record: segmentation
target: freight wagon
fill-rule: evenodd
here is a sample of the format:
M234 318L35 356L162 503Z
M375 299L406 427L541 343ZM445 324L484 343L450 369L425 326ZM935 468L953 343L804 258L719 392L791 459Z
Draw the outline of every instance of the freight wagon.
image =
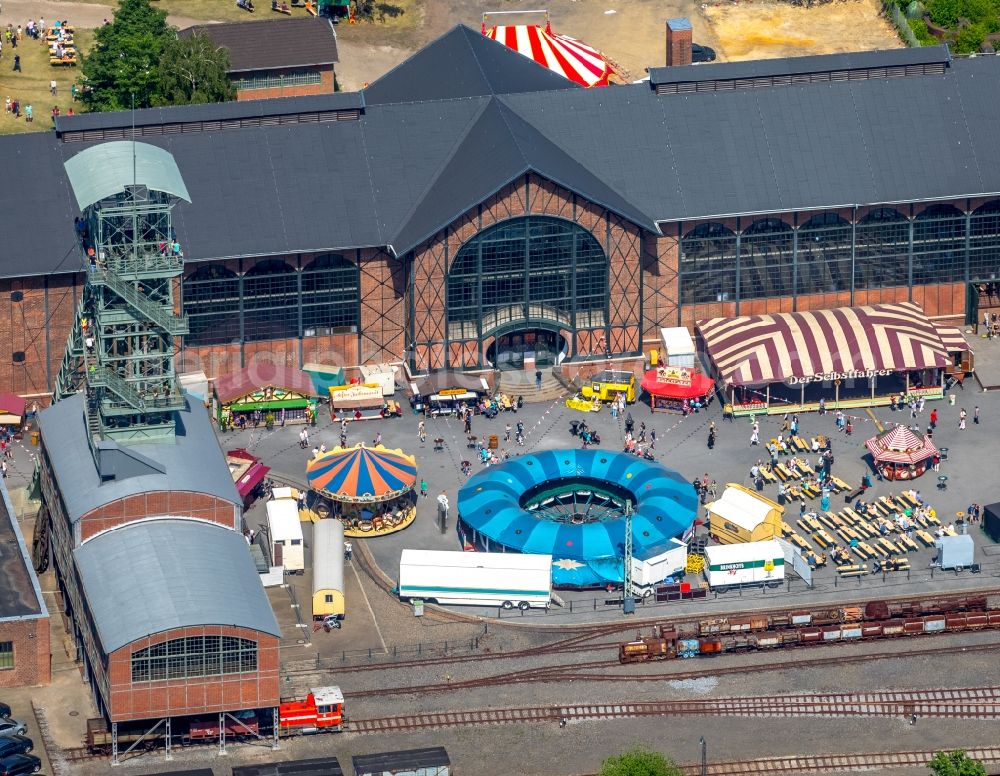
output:
M779 587L784 577L784 553L777 541L762 541L737 544L710 546L705 548L706 563L704 572L708 583L711 588L720 592L746 586L760 586Z
M949 632L958 632L1000 627L1000 610L927 615L922 617L896 618L882 621L850 622L822 626L814 625L784 630L755 632L728 632L720 635L700 636L679 634L675 631L661 630L658 637L640 638L620 645L619 658L621 663L647 662L657 660L705 656L849 641L873 640Z

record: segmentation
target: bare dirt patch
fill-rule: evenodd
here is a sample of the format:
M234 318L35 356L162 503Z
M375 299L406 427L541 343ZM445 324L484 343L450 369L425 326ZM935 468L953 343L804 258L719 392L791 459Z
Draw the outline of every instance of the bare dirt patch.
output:
M874 0L840 0L808 8L777 2L714 3L701 7L719 39L719 56L729 60L746 60L882 49L900 48L901 44L892 26L879 12L879 4Z

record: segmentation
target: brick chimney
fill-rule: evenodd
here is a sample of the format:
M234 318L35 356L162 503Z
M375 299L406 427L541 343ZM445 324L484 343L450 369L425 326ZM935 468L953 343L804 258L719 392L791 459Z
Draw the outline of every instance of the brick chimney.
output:
M666 21L666 66L673 66L688 65L692 63L692 24L687 18L673 18Z

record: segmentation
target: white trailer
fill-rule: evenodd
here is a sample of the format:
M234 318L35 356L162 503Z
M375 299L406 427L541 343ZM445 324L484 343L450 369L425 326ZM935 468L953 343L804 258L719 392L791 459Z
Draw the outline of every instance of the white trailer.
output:
M776 540L711 546L705 548L706 559L705 575L711 589L720 591L741 586L761 586L778 587L784 578L785 564L783 549Z
M304 557L303 534L299 516L297 500L293 498L277 498L267 502L266 505L273 566L282 565L288 573L304 573Z
M536 554L439 551L404 549L401 556L398 583L398 593L401 600L419 599L440 604L494 606L509 609L547 608L551 599L551 576L552 556Z
M651 595L656 587L669 577L684 573L687 563L687 545L676 538L671 538L667 542L649 547L644 557L634 556L632 570L634 587L645 597Z

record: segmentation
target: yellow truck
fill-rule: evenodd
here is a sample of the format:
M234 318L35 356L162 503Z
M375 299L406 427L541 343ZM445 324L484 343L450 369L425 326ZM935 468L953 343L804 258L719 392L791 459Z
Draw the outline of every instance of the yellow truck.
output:
M620 394L624 394L627 404L635 403L636 395L636 380L633 373L625 371L605 370L595 375L590 379L589 384L582 387L581 394L584 398L590 399L597 398L603 402L614 401Z

